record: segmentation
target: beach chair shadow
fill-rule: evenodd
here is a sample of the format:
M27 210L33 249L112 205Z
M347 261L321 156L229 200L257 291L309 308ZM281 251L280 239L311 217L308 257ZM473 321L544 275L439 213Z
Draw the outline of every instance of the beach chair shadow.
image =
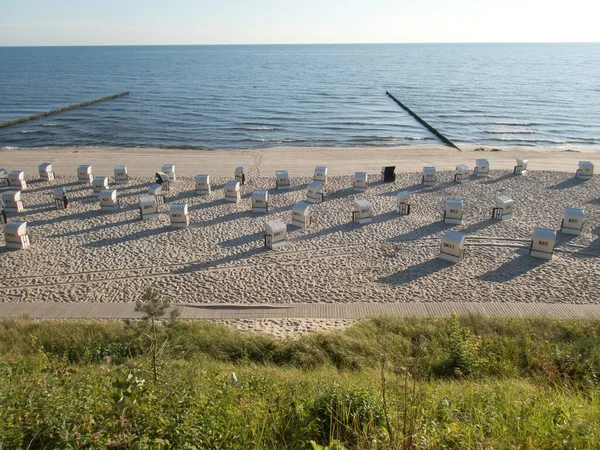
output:
M400 217L397 211L393 210L373 217L373 222L371 223L381 223L385 222L389 220L392 220L398 217Z
M113 188L118 190L121 191L140 190L146 188L146 189L153 183L144 183L144 182L132 185L126 183L124 184L119 184L114 182L110 184L110 188Z
M133 241L150 237L156 236L174 229L169 226L162 226L155 229L149 230L145 230L118 237L110 237L95 241L83 244L82 247L87 248L94 248L112 246Z
M559 247L565 244L567 244L574 239L578 237L579 236L557 232L556 238L556 242L555 247Z
M28 184L27 189L22 193L24 194L28 194L46 191L50 194L54 188L61 186L59 185L49 184L42 186L32 188L28 181ZM8 190L10 190L10 188L2 188L3 191Z
M211 208L225 203L225 202L224 198L218 198L220 199L215 199L208 202L193 204L194 205L189 205L189 209L190 211L197 210L201 210Z
M328 200L335 199L347 198L348 197L355 194L359 194L359 192L355 192L352 188L345 188L329 193L326 192L326 197Z
M444 190L457 184L452 181L449 182L440 182L433 186L429 186L429 189L425 192L438 192Z
M87 220L106 214L103 210L98 209L72 214L60 215L52 217L47 219L37 220L33 220L28 222L30 226L39 226L59 223L64 221L73 220Z
M33 207L27 207L24 211L28 214L37 214L54 211L56 210L55 206L53 204L51 205L41 205Z
M294 185L290 186L290 188L286 190L277 190L275 186L269 188L268 190L270 195L276 196L283 195L287 193L305 190L307 189L307 184L304 184L300 185Z
M198 263L192 263L182 268L177 269L171 272L174 274L187 274L205 270L219 266L219 265L229 263L251 258L253 256L266 252L266 248L261 245L260 247L256 247L242 252L220 258L215 260L211 260Z
M263 238L264 236L264 231L260 231L255 233L239 237L221 242L218 246L225 247L235 247L253 242Z
M505 263L495 269L477 277L479 279L490 282L499 283L507 282L515 279L546 263L546 260L530 257L528 254L528 250L524 250L525 252Z
M588 246L574 253L570 255L579 258L596 258L596 259L600 258L600 236Z
M87 189L91 190L92 188L90 184L84 183L80 183L77 181L73 181L75 182L63 183L58 183L58 186L61 186L67 188L71 188L67 190L70 191L75 191L73 192L81 191L85 189ZM58 178L55 180L60 181Z
M588 202L590 204L600 206L600 198L595 198L597 199L593 199Z
M555 185L549 187L546 189L556 190L560 190L572 188L578 186L582 184L586 181L578 178L573 177L568 179L567 179Z
M469 226L465 228L460 230L461 233L470 234L475 233L484 229L492 225L498 221L496 221L490 218Z
M14 251L18 251L20 249L7 248L6 246L2 246L1 248L0 246L0 255L6 254Z
M452 266L452 263L437 258L433 258L412 266L408 267L402 271L390 275L377 280L378 283L393 285L409 284L409 283L431 275L445 268Z
M402 242L411 241L419 239L436 234L440 233L454 226L454 225L446 223L442 221L439 221L428 224L404 234L388 239L388 241L393 242Z
M499 183L505 181L514 177L515 175L511 172L498 177L499 178L490 179L483 184L488 185Z
M99 225L91 228L81 230L77 230L63 233L59 233L48 236L54 238L61 238L87 234L88 233L92 233L98 231L103 231L109 229L128 225L134 223L140 222L140 217L135 217L118 222L108 223L103 225Z
M344 223L312 233L308 233L288 240L291 242L298 242L321 237L331 234L339 232L349 232L354 230L358 227L353 223L349 221L346 223Z
M223 216L215 217L216 218L203 221L199 222L200 226L207 226L219 224L226 222L232 221L247 217L247 218L258 217L258 214L253 214L251 210L245 210L233 212Z
M287 206L282 206L275 208L269 208L266 214L264 213L256 213L255 216L257 217L261 216L261 215L265 217L265 221L267 219L267 215L272 214L276 214L285 211L289 211L291 214L292 206L294 205L285 205Z

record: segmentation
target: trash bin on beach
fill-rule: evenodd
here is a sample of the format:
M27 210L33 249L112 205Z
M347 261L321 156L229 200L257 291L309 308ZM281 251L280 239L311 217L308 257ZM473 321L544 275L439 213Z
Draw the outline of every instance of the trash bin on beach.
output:
M109 185L109 182L108 177L102 176L98 176L93 178L92 184L93 192L97 195L98 195L104 190L108 189Z
M210 178L209 174L199 174L195 176L195 187L197 195L210 195L212 191L211 187Z
M395 171L396 166L383 166L381 170L381 181L385 182L385 183L389 182L393 182L396 180L396 176Z
M158 206L157 197L150 195L140 196L138 201L141 219L143 220L155 218L158 216Z
M52 163L46 162L42 162L38 167L38 171L40 178L44 181L52 181L55 179L53 171Z
M408 215L410 214L409 191L401 191L396 194L397 206L399 215Z
M279 190L289 190L290 188L290 179L289 174L287 170L279 170L277 171L276 172L276 189Z
M114 178L116 183L119 184L124 184L128 182L129 180L128 171L126 166L122 165L123 166L118 166L114 167Z
M437 183L437 179L436 168L432 166L427 166L423 168L422 184L428 186L434 185Z
M451 230L447 230L444 234L441 240L439 258L453 263L457 263L464 259L465 253L466 234Z
M243 166L238 166L234 171L234 180L238 181L242 186L245 185L245 180L246 178Z
M83 183L91 184L93 180L92 170L92 166L90 165L80 165L77 169L77 174L78 182Z
M169 214L171 219L171 227L176 228L188 228L190 221L190 216L187 204L183 203L171 203Z
M512 218L513 216L514 200L507 195L503 194L497 194L495 198L495 206L492 211L492 219L499 220L506 220Z
M462 224L464 202L463 200L453 199L447 199L445 203L444 216L444 222L451 224Z
M327 182L327 167L323 166L317 166L314 171L313 181L323 182L321 183L326 184Z
M371 203L366 200L355 200L352 215L352 219L353 223L362 225L365 224L372 223L373 214L372 207Z
M120 206L119 202L117 198L117 190L113 189L102 190L99 194L99 198L100 208L103 211L114 211L118 210Z
M576 177L580 179L586 180L590 180L592 178L594 170L594 165L592 162L588 161L580 161L578 170L576 172Z
M27 188L26 180L25 179L24 172L19 170L15 171L8 172L8 179L9 185L11 189L17 189L21 191Z
M60 210L67 209L68 205L68 201L66 188L62 187L58 187L53 190L52 194L56 209L56 210Z
M30 243L29 238L27 234L27 222L12 221L4 225L3 231L5 239L6 244L6 248L17 249L26 249L30 247Z
M470 171L469 167L465 164L459 164L461 165L457 165L455 169L454 180L455 183L463 183L468 180L470 175Z
M366 192L368 185L368 176L367 172L357 172L354 174L353 183L353 190L356 192Z
M514 168L513 173L517 175L527 175L528 160L523 158L516 158L516 165Z
M175 166L174 164L163 164L161 168L161 172L166 174L168 177L169 182L171 183L176 181L176 177Z
M489 171L490 167L489 162L487 159L478 159L477 158L476 163L474 170L474 175L478 177L488 177L489 175Z
M224 192L225 200L229 202L237 203L241 200L240 187L240 181L232 181L227 182L224 186Z
M257 191L253 191L251 195L251 205L253 213L266 213L268 210L268 191L264 190L259 190Z
M22 212L24 209L23 203L21 199L21 191L16 191L12 190L8 191L2 193L2 199L4 203L6 212Z
M584 210L576 208L566 208L564 214L561 224L560 232L565 234L576 235L581 235L582 230L583 226L584 215Z
M535 228L533 232L533 237L530 246L529 255L532 257L550 260L553 258L553 253L556 241L556 231L554 230L542 228Z
M318 204L324 202L324 187L323 182L319 181L314 181L309 183L307 187L307 196L306 201L313 204Z
M309 227L311 223L311 204L301 201L292 206L292 225L302 229L305 229Z
M287 234L287 227L285 223L281 220L274 220L265 222L265 229L264 240L266 248L275 249L283 246L286 244Z

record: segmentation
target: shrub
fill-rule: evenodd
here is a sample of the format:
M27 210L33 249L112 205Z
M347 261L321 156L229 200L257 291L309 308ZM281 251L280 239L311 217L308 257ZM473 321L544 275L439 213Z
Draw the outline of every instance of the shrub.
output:
M308 412L308 418L316 424L321 442L332 442L336 440L347 445L355 446L366 436L376 433L384 423L384 414L372 391L352 388L334 383L325 387L323 391L314 401Z

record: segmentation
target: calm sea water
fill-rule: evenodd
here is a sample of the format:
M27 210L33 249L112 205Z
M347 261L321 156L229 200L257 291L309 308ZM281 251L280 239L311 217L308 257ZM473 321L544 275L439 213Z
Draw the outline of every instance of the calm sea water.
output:
M0 147L79 146L141 146L211 148L251 148L278 145L320 146L390 146L438 141L385 95L387 89L456 143L546 146L600 146L600 44L523 44L387 45L205 46L0 48L0 122L2 122L130 89L131 96L6 128L0 130Z

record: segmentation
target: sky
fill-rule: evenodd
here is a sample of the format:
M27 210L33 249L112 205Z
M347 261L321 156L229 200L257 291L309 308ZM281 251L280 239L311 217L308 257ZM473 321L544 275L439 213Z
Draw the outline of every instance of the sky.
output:
M598 0L316 0L15 0L0 0L0 46L79 45L163 45L206 44L290 44L313 43L444 43L467 42L600 42L600 28L598 21L600 4Z

